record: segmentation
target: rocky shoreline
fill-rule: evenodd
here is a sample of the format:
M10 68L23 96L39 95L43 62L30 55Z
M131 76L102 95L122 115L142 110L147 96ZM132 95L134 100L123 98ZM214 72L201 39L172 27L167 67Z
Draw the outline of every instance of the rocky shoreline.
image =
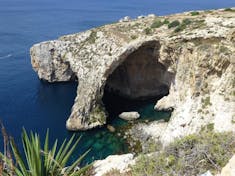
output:
M163 90L169 89L169 94L157 103L156 108L167 109L174 109L171 120L161 141L167 142L171 141L174 137L192 132L196 132L202 124L214 122L216 130L233 130L234 106L234 22L234 12L219 10L209 11L201 12L195 16L189 12L162 17L149 17L108 25L80 33L61 37L57 40L45 42L34 45L31 49L31 55L33 68L38 74L40 79L46 80L50 82L67 81L77 78L79 83L77 94L71 115L67 122L67 128L71 130L84 130L96 127L105 124L107 118L105 110L102 106L103 89L106 83L112 89L118 91L131 97L136 94L141 98L160 95L166 95ZM120 87L119 76L123 77L124 73L131 78L126 81L129 83ZM148 59L142 59L147 55ZM157 22L162 24L156 26ZM226 117L224 121L222 116ZM174 129L180 129L175 132Z

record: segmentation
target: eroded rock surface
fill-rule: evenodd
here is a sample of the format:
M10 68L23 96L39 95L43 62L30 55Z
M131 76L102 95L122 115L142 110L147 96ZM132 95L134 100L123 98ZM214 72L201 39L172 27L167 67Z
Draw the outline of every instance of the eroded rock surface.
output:
M166 143L175 138L198 131L202 125L209 123L215 123L215 129L219 131L235 129L235 106L234 102L235 92L235 15L233 11L216 10L201 12L196 16L191 16L191 13L176 14L165 17L146 17L135 20L107 25L76 34L64 36L54 41L43 42L35 45L31 48L31 60L34 70L38 73L39 78L52 82L73 80L77 79L79 83L76 97L71 114L66 124L67 128L71 130L85 130L105 124L107 115L102 103L103 90L105 86L114 91L134 99L138 98L142 99L168 95L157 103L156 108L165 109L173 108L172 117L166 128L162 133L161 140ZM165 24L159 27L154 27L153 23L160 20L172 22L178 19L182 25L170 28ZM186 23L184 19L189 19L190 23Z
M94 162L93 167L94 176L102 176L109 172L113 170L117 170L121 172L119 173L123 173L126 172L130 170L130 166L134 164L135 164L135 162L134 155L130 153L129 154L119 155L111 155L106 158L103 160L98 160Z

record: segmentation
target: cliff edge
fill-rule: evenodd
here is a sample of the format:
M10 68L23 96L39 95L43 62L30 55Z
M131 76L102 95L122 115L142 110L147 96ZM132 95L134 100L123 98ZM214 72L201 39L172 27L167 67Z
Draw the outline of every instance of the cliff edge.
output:
M171 118L162 134L162 141L168 142L177 137L195 132L201 128L202 124L214 123L215 130L235 130L235 66L235 9L225 10L220 10L191 12L166 16L155 16L151 15L143 18L111 24L75 34L63 36L56 40L35 44L30 50L32 66L40 78L49 82L54 82L78 80L77 96L74 102L71 114L66 123L66 127L70 130L87 130L105 124L107 115L102 102L102 97L105 89L116 92L121 95L134 99L146 99L155 97L164 96L156 105L155 109L174 109Z

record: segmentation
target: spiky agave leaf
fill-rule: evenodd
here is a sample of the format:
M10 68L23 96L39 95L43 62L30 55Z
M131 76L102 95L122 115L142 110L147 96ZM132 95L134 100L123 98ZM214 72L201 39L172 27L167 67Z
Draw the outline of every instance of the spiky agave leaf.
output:
M90 164L84 167L77 171L74 171L75 167L79 164L89 151L86 152L81 156L70 166L66 167L66 165L68 162L79 142L81 137L76 139L74 134L67 143L66 138L59 148L57 139L50 150L49 145L49 130L47 130L43 150L41 147L40 139L38 134L31 132L29 136L24 128L22 134L22 135L23 150L24 149L23 155L21 155L12 137L10 140L11 148L16 161L17 167L16 166L12 169L16 176L57 176L61 175L72 176L80 176L90 168ZM12 163L12 161L4 155L5 154L0 153L0 157L10 166ZM3 175L10 176L8 171L4 169ZM64 174L62 174L62 170L64 170Z

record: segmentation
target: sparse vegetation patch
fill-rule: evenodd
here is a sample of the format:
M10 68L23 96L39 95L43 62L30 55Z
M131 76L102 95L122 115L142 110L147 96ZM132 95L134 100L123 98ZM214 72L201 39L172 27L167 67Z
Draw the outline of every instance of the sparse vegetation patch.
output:
M151 28L158 28L162 26L164 24L159 20L155 21L154 21L151 26Z
M135 35L131 35L131 39L133 39L133 40L137 38L139 38Z
M185 28L186 30L187 25L189 25L193 22L189 19L184 19L180 25L173 31L175 32L179 32L184 30Z
M166 24L169 24L169 22L166 18L164 21L158 20L157 20L152 23L151 28L158 28Z
M202 108L206 108L208 106L212 105L210 101L210 96L206 97L204 100L203 97L201 101L202 103Z
M190 13L192 14L190 15L195 16L200 14L200 13L196 11L194 11Z
M208 125L198 134L193 134L177 140L161 151L151 156L143 155L137 160L136 164L132 168L132 176L139 176L146 175L150 176L163 175L199 175L204 173L209 170L215 173L221 170L225 165L235 151L235 137L234 133L217 133L213 132L213 125Z
M150 28L145 28L144 32L145 32L146 35L150 35L152 32Z
M235 12L235 9L227 8L225 9L224 10L224 11L233 12Z
M171 28L176 27L180 25L180 22L177 20L174 21L168 24L168 28L170 29Z
M97 36L97 32L93 31L92 31L88 39L88 42L92 44L93 43L95 43Z

